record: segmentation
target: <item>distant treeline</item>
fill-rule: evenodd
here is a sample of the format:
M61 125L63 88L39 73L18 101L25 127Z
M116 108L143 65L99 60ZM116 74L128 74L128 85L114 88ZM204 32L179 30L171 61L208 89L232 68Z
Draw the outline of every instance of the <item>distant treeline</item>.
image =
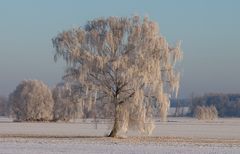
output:
M230 94L214 93L210 93L202 96L192 96L191 98L181 99L172 99L171 102L171 107L180 108L185 107L189 107L189 111L188 116L194 116L194 113L199 105L201 107L205 106L206 107L215 106L218 112L218 116L221 117L240 117L240 94Z
M193 115L195 110L196 110L197 106L215 106L218 112L218 116L221 117L240 117L240 94L217 94L209 93L211 94L206 94L202 96L192 97L192 98L188 100L190 109L189 115Z
M192 98L182 99L172 99L171 102L171 107L179 108L180 112L182 107L189 107L189 111L188 116L194 116L194 112L197 108L197 106L201 106L210 107L211 105L215 106L218 112L218 116L221 117L240 117L240 94L217 94L209 93L211 94L206 94L202 96L193 96ZM0 116L7 115L9 111L8 106L9 106L7 98L5 97L0 96Z
M178 107L189 107L190 101L192 100L188 99L171 99L170 102L170 107L175 107L173 108Z

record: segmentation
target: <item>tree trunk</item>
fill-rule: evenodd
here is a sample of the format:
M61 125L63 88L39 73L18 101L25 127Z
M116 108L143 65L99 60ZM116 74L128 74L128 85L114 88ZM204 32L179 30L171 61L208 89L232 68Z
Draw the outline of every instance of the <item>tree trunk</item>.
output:
M113 128L108 136L109 137L116 137L117 135L117 133L119 129L119 113L120 115L119 111L120 113L119 109L119 105L116 105L115 109L114 122Z

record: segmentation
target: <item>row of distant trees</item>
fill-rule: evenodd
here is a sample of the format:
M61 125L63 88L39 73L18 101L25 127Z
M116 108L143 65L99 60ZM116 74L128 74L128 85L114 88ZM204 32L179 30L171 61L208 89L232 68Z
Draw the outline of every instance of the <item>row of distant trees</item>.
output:
M172 99L171 102L171 107L177 108L175 113L174 116L184 116L184 114L180 112L186 107L190 108L189 109L187 116L190 116L195 117L199 119L214 119L219 116L220 117L240 117L240 94L230 94L214 93L210 93L200 96L192 96L191 98L185 99Z
M216 108L219 117L240 117L240 94L217 94L209 93L211 94L206 94L202 96L200 96L192 97L192 98L189 102L190 111L189 114L190 116L194 116L198 107L208 107L213 106Z
M89 99L94 99L92 98L83 97L83 92L85 91L79 83L75 82L63 82L58 84L55 88L51 90L45 85L41 81L33 80L27 80L29 81L24 81L19 84L14 92L10 94L9 99L5 97L1 96L0 99L0 116L8 115L12 115L18 120L25 120L29 121L34 120L59 120L68 121L75 118L92 118L96 117L101 118L107 118L112 117L114 113L108 111L113 111L113 106L110 105L103 102L99 102L95 105L93 101L89 104ZM240 94L206 94L202 96L196 96L191 99L171 100L171 107L179 108L179 112L184 107L189 107L189 116L194 116L199 119L214 119L219 116L220 117L240 117Z
M87 98L83 98L81 94L84 90L79 83L75 82L63 82L58 84L54 89L49 92L49 88L45 85L45 89L41 89L40 86L44 87L42 81L23 81L18 87L15 92L10 95L9 100L5 97L1 96L0 99L0 116L13 114L12 108L14 103L12 102L18 102L17 100L20 100L19 92L23 90L22 86L26 86L29 84L34 87L39 87L40 93L32 94L33 96L35 95L45 97L53 97L48 99L48 103L53 104L52 115L52 119L57 120L61 120L68 121L72 119L80 117L85 118L90 118L97 117L104 118L111 117L113 114L112 110L113 106L102 102L98 102L97 104L92 103L89 105L84 102L87 102ZM189 107L189 116L193 116L197 117L200 111L205 111L205 109L201 110L200 107L204 108L208 108L212 107L215 114L217 111L217 116L224 117L240 117L240 94L204 94L206 95L194 97L191 99L171 100L171 107L175 107L177 111L185 107ZM30 87L27 91L28 96L29 95L34 92ZM48 96L43 96L48 90ZM17 98L13 99L13 94ZM176 114L176 116L184 116L182 115ZM99 112L93 112L97 110ZM25 119L30 121L31 119ZM24 93L20 95L25 95ZM23 97L26 99L26 96ZM20 120L21 118L17 118Z

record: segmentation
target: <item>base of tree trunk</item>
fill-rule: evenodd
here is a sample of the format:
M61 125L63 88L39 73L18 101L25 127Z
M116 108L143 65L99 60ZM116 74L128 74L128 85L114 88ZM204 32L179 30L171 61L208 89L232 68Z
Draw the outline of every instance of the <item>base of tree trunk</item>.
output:
M116 104L115 109L114 124L112 129L109 135L107 136L110 137L117 137L117 133L119 129L119 105L117 105Z
M117 137L117 130L115 129L113 129L108 136L109 137Z

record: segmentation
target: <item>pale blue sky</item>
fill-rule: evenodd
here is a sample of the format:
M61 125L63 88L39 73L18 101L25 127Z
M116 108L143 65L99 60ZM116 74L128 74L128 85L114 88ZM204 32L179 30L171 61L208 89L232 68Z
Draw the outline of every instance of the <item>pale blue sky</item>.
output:
M67 29L82 25L87 21L97 17L118 16L129 16L136 14L143 16L148 15L152 20L159 22L161 34L165 36L170 43L174 43L178 40L182 40L182 48L184 52L184 58L181 65L183 74L181 82L180 97L188 97L193 92L199 94L213 92L240 93L240 16L240 0L138 0L88 0L84 1L78 0L0 0L0 95L8 95L22 79L41 79L51 87L59 82L64 71L65 65L60 61L54 64L53 57L54 52L52 47L51 40L57 33Z

